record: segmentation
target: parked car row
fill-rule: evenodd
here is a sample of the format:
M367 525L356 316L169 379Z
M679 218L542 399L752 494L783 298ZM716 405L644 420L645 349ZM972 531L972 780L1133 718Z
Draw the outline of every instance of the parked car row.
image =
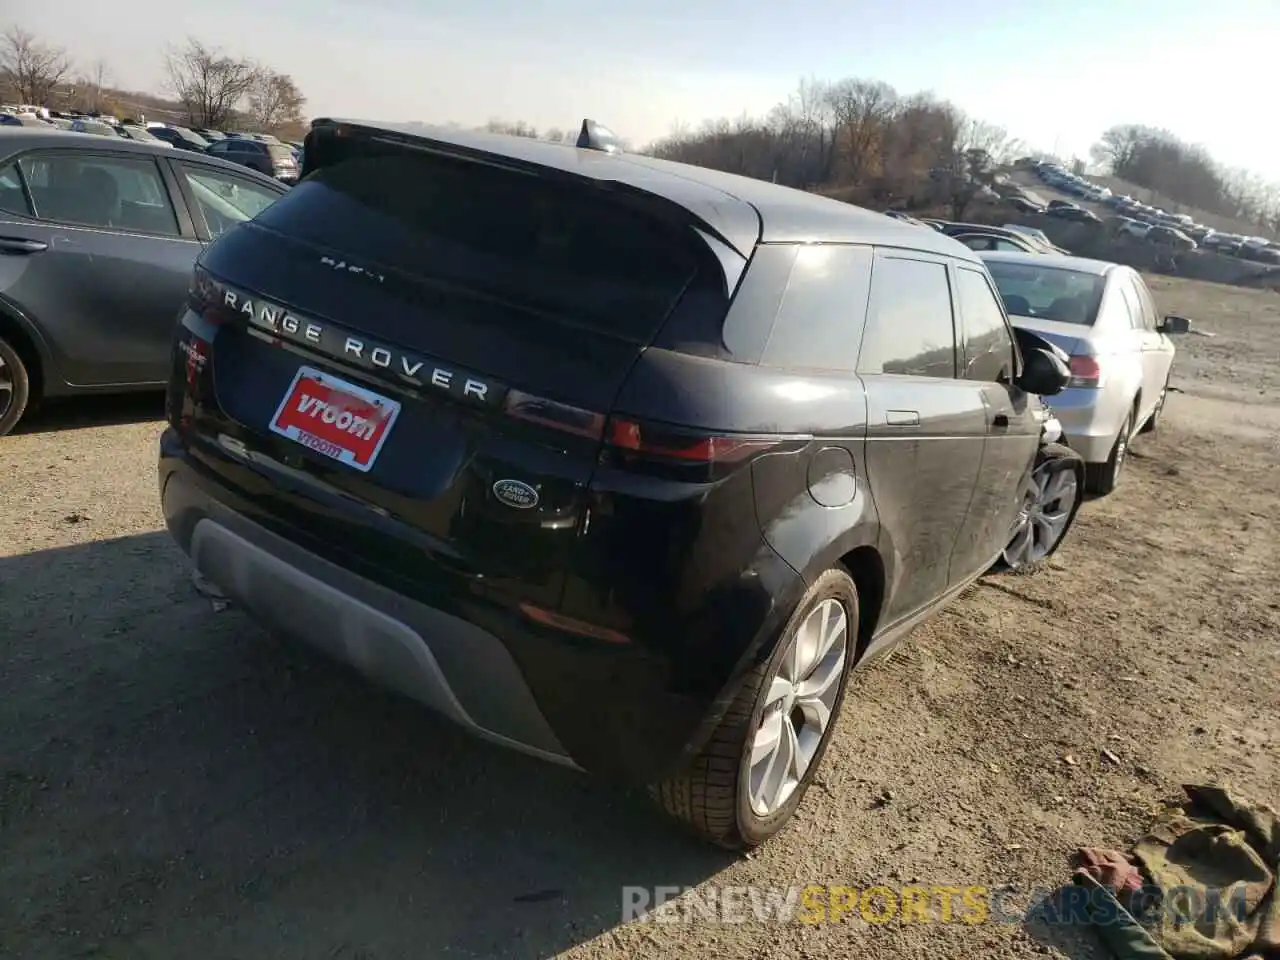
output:
M1055 163L1041 162L1032 167L1042 181L1054 188L1112 208L1120 215L1113 221L1116 232L1143 239L1158 245L1184 251L1204 249L1265 263L1280 263L1280 243L1260 237L1252 237L1222 232L1197 222L1191 215L1172 213L1129 196L1114 194L1109 188L1072 173ZM1074 212L1082 209L1078 205L1055 200L1045 212L1074 219L1102 222L1101 218L1088 211L1083 214Z
M752 848L784 828L819 769L853 669L880 656L994 566L1032 567L1056 550L1073 523L1086 482L1108 491L1119 477L1130 433L1157 420L1171 348L1140 278L1131 269L1043 252L974 252L960 238L976 224L915 225L770 183L617 151L616 139L587 120L577 146L470 131L316 120L308 137L308 176L294 188L210 156L125 139L105 144L33 130L0 131L0 391L8 383L7 429L29 395L167 384L158 466L162 514L200 578L269 629L308 643L444 714L476 735L553 762L642 784L671 816L705 839L732 849Z
M240 164L289 184L296 182L301 168L301 144L282 142L272 134L225 131L202 128L196 129L170 123L137 121L98 114L65 114L46 110L40 113L10 108L10 112L0 112L0 125L33 127L47 130L51 127L72 132L108 137L115 137L174 148L196 153L206 153Z

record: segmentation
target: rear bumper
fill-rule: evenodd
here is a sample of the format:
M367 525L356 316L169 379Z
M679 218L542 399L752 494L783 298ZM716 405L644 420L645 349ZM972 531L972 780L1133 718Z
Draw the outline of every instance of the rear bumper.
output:
M309 552L225 507L196 483L190 470L171 466L161 471L162 504L168 528L191 558L195 568L268 629L305 642L340 661L351 664L367 676L434 709L478 736L552 761L576 766L541 712L513 659L498 638L474 625L401 596Z
M699 749L736 690L735 677L725 676L696 691L672 679L679 674L667 657L681 648L668 642L665 652L642 642L615 645L558 633L527 621L516 612L461 595L443 604L428 603L345 567L308 547L305 533L283 528L242 492L224 485L168 428L160 440L159 481L163 512L171 534L199 571L267 629L305 643L441 713L477 736L546 760L646 785L669 775Z
M1087 462L1102 463L1109 458L1127 409L1127 401L1104 389L1070 388L1047 399L1063 430L1065 442Z

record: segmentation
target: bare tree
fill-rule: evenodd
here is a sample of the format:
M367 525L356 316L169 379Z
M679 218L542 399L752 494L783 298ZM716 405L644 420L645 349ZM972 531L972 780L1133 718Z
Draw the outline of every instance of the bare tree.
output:
M168 85L185 111L187 122L194 126L215 128L225 125L240 106L255 84L261 71L249 60L233 58L190 37L184 47L169 51L166 58Z
M556 127L552 127L545 131L542 138L551 142L561 143L566 141L567 137L564 131L560 128Z
M964 123L959 132L960 146L965 150L979 150L985 152L995 165L1008 163L1023 145L1011 137L1006 129L997 125L971 118Z
M43 106L52 102L56 91L70 72L71 62L63 49L46 45L21 28L14 26L6 31L0 43L0 72L17 94L22 103Z
M833 86L827 91L845 171L852 182L859 183L876 169L882 137L897 104L897 94L890 85L877 81L846 78Z
M105 99L105 92L110 80L110 71L108 65L104 59L97 59L91 64L88 72L78 83L79 90L77 99L86 106L90 112L102 112Z
M256 128L265 132L274 132L286 126L295 126L303 122L302 108L305 103L305 98L290 75L265 70L259 70L248 90L248 113Z

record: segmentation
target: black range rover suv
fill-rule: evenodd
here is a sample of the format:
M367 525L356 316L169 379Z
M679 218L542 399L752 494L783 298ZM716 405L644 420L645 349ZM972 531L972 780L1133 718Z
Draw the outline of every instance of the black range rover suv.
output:
M270 629L308 641L490 739L549 759L645 784L669 812L709 839L736 849L762 842L788 821L821 760L851 668L884 650L990 567L1008 540L1040 439L1041 394L1061 389L1064 369L1038 350L1022 356L978 255L939 233L776 185L658 160L493 135L320 120L307 137L303 181L254 220L227 233L201 256L175 342L158 474L166 522L199 571Z

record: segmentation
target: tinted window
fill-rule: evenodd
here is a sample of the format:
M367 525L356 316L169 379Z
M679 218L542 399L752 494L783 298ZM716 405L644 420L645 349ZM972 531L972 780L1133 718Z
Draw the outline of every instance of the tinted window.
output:
M649 342L694 274L696 264L688 249L693 234L669 228L601 194L466 162L410 155L397 151L380 156L358 155L318 170L266 210L257 222L291 235L358 255L362 263L385 265L425 279L460 306L466 302L523 325L549 321L585 328L634 342ZM371 152L376 146L356 145Z
M176 236L179 232L175 213L155 163L149 159L52 153L21 158L19 165L35 203L35 215L42 219L101 227Z
M992 238L988 236L974 235L960 237L961 242L971 249L976 250L991 250L995 248Z
M1029 262L1025 260L1011 261L988 259L986 265L1010 314L1083 325L1092 325L1096 318L1105 286L1105 276Z
M874 263L867 323L858 363L858 371L867 374L895 374L951 378L955 373L955 342L949 282L945 265L934 262L882 257Z
M281 195L264 186L233 175L183 164L182 168L211 233L215 237L236 224L254 218Z
M997 297L983 273L959 267L956 272L957 294L964 330L963 352L965 365L963 375L966 379L990 382L1000 382L1010 380L1015 372L1013 340Z
M217 140L210 144L207 151L212 154L226 154L229 150L229 143L225 140Z
M33 215L25 195L16 165L12 163L0 168L0 211L29 216Z
M776 366L817 368L853 371L856 365L859 344L866 312L871 277L872 249L867 247L832 245L805 245L799 247L762 362Z

